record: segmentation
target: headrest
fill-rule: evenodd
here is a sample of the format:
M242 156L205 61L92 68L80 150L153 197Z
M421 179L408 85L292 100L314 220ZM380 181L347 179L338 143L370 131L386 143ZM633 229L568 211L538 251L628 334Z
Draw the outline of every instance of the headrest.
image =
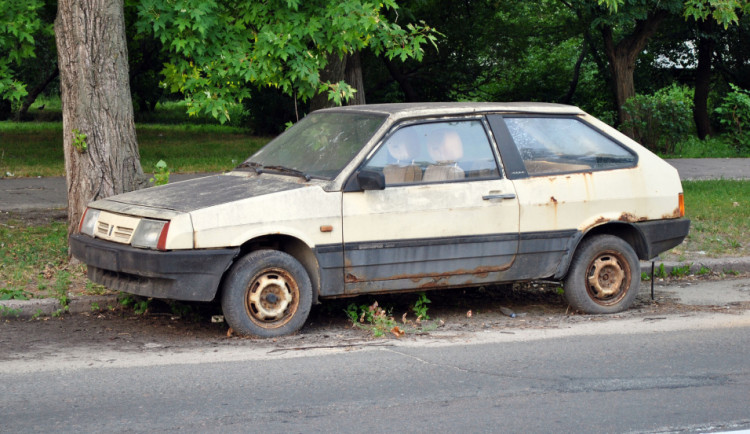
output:
M427 144L429 153L432 159L438 162L445 162L449 161L454 162L463 157L463 145L460 137L456 131L451 129L440 129L429 134Z
M389 138L387 144L388 150L392 157L398 161L406 161L410 162L416 159L419 154L419 140L415 132L408 128L404 128L399 130Z

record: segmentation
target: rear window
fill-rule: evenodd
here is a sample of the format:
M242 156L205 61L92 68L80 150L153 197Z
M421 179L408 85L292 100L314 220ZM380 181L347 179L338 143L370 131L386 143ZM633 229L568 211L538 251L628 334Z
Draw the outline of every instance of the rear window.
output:
M520 153L529 176L547 174L631 167L636 164L636 156L632 152L588 125L574 118L530 117L505 117L505 121L514 142Z

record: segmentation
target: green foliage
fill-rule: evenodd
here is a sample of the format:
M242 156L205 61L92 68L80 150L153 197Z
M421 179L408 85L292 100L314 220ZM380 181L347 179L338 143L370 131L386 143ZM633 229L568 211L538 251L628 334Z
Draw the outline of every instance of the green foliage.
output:
M654 276L658 278L662 278L662 279L667 277L667 274L663 263L662 263L657 267L656 267L654 272Z
M87 135L81 132L77 129L72 129L73 139L73 145L76 150L80 153L84 153L88 148L87 139Z
M328 63L329 56L343 56L366 49L390 59L422 58L424 43L435 43L438 33L424 24L401 26L389 20L383 12L397 10L395 0L373 1L345 0L334 2L323 0L283 0L230 2L197 0L142 0L138 6L139 32L152 32L170 53L171 59L164 68L165 84L170 91L184 94L189 102L188 112L192 114L209 113L223 122L230 120L228 106L251 96L249 86L278 88L305 101L322 91L327 91L332 101L341 102L352 96L352 89L348 84L321 82L319 73Z
M427 304L431 303L424 292L418 293L418 298L413 307L412 308L413 313L417 316L417 321L425 320L429 320L430 318L428 314L428 308Z
M714 110L720 117L720 123L727 128L727 132L731 140L740 151L750 151L750 92L739 87L733 84L730 84L732 91L727 94L720 105Z
M0 300L28 300L32 295L26 291L21 289L11 288L0 288Z
M710 274L711 272L710 268L703 266L702 265L697 273L697 275L702 276Z
M128 307L132 308L135 314L141 315L147 312L149 307L152 300L151 298L145 298L125 293L121 293L119 299L119 303L124 307L128 308Z
M346 315L355 326L369 330L375 337L381 337L385 336L390 332L399 336L400 329L398 327L397 323L391 314L390 310L387 311L378 305L377 300L371 305L364 305L358 306L353 303L348 305L345 311Z
M152 183L157 186L166 184L169 182L170 170L164 160L159 160L154 166L154 176L148 180Z
M6 99L15 102L19 101L27 94L26 85L15 78L12 70L26 59L34 57L35 42L34 34L43 26L38 14L43 5L43 0L0 0L0 100Z
M677 266L673 267L669 274L673 277L677 277L677 278L686 276L690 274L691 264L687 263L689 264L684 264L681 266Z
M629 99L622 108L632 118L623 124L624 129L633 128L635 139L652 151L668 154L673 154L678 143L687 137L693 125L692 116L692 90L683 86L673 85L658 91L652 95L637 95Z

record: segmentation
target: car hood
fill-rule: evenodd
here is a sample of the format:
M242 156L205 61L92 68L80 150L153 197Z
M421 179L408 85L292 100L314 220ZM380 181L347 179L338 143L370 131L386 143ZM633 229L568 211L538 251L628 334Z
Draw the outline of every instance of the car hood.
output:
M253 176L249 177L226 174L204 177L130 192L114 196L91 203L92 207L123 213L155 217L168 217L181 213L187 213L200 209L249 198L300 188L305 186L292 177L285 179L261 176ZM168 212L147 211L150 210L163 210Z

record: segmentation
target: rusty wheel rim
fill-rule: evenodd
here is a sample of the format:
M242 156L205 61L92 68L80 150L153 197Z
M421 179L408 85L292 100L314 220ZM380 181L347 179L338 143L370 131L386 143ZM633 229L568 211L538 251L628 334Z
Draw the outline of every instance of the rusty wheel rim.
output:
M598 304L606 306L618 303L626 294L631 282L631 275L629 265L625 259L619 252L613 251L607 251L601 253L594 258L588 266L586 280L588 293L592 300Z
M246 311L253 322L264 328L275 328L283 326L294 316L299 304L299 289L295 280L287 271L280 269L267 269L254 278L247 289L245 297L245 305Z

